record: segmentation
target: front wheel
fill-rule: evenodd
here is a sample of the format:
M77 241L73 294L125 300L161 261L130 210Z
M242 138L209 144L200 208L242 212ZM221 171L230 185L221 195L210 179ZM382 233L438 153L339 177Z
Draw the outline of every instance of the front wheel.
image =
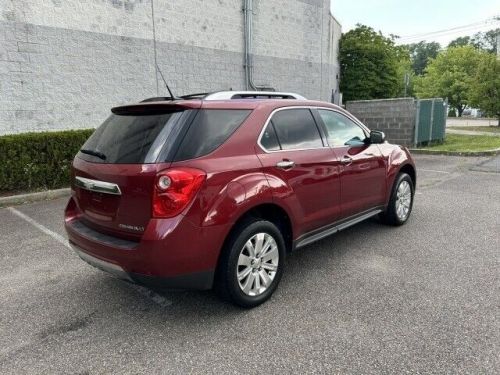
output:
M391 192L391 196L386 211L382 214L380 216L383 222L387 224L396 226L403 225L408 219L412 210L414 194L414 186L411 177L405 173L400 173L396 178Z
M285 256L285 243L279 229L272 223L268 221L255 219L241 225L234 230L223 251L218 269L216 289L222 297L237 305L248 308L257 306L269 299L277 287L283 273Z

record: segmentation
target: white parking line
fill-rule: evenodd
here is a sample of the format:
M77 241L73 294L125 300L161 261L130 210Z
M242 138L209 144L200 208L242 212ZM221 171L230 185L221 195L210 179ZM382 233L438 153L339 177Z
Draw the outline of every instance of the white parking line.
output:
M71 249L71 247L67 239L62 236L59 234L52 231L28 216L16 209L12 207L8 207L9 212L10 211L17 216L21 218L27 222L31 224L44 233L48 235L68 248Z
M18 210L12 207L6 208L15 215L24 220L46 234L65 246L66 247L72 250L72 249L67 239L55 232L54 232ZM155 303L163 307L169 306L173 303L164 297L151 290L141 286L132 284L133 289L143 296L151 300Z
M163 307L166 307L172 305L172 301L171 301L150 289L147 288L136 284L131 284L132 287L140 294L151 300L155 303Z
M430 172L441 173L446 174L450 174L451 172L437 170L427 169L421 169L421 168L417 170L421 171Z

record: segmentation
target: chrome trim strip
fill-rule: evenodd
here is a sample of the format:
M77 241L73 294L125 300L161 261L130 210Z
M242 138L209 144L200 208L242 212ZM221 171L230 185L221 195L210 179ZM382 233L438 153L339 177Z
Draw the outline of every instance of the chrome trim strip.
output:
M108 182L90 179L77 176L75 178L75 185L83 189L91 191L109 194L116 195L121 195L121 190L117 184Z
M284 92L262 91L220 91L222 92L217 92L210 94L203 98L203 100L210 100L208 101L217 100L230 100L236 95L256 95L271 96L269 97L276 96L290 96L298 100L307 100L306 98L298 94L289 92Z
M345 146L326 146L314 148L293 149L287 150L268 150L261 144L261 140L264 132L273 115L277 112L284 110L297 109L314 109L329 110L340 114L346 117L354 122L361 127L364 132L369 134L370 130L363 124L358 120L351 116L348 116L344 113L333 108L311 105L313 106L293 106L281 107L276 109L271 112L266 121L259 134L257 144L265 153L286 152L298 151L313 150L327 148L335 149L336 148L347 147Z

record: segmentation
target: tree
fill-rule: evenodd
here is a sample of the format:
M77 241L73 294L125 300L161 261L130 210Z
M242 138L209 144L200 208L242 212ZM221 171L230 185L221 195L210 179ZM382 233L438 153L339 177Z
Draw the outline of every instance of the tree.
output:
M428 63L429 59L436 57L441 49L441 45L436 42L428 42L422 41L420 42L407 45L410 54L411 60L411 64L412 68L416 75L422 75Z
M372 28L362 25L357 25L357 27L342 35L340 42L340 62L342 75L340 85L345 101L352 100L388 98L393 97L400 93L402 76L399 69L401 49L395 46L394 40L383 36L380 32L375 32Z
M471 41L472 41L470 36L465 36L463 37L459 37L453 40L448 44L448 48L462 47L464 46L471 45Z
M407 47L403 45L395 47L397 56L397 69L396 73L398 84L398 88L396 96L401 97L407 97L413 95L413 80L415 75L412 68L412 64L409 51Z
M499 28L485 32L479 32L474 35L472 39L472 44L477 48L483 49L488 52L496 54L497 52L497 47L496 38L497 34L500 34L500 28Z
M451 106L457 109L458 116L461 116L463 111L470 101L471 88L475 79L477 70L480 62L487 53L478 50L471 46L464 46L462 47L452 47L440 53L435 59L431 59L425 71L425 74L415 82L415 90L418 97L421 98L438 97L447 98Z
M500 126L500 61L492 54L487 54L479 64L476 75L471 87L470 99L471 105L476 106L490 116L496 116L498 119L498 126Z
M473 35L472 37L470 36L459 37L455 39L448 44L448 48L470 45L476 48L492 53L497 53L496 35L500 33L500 28L496 29L487 31L488 32L479 32Z

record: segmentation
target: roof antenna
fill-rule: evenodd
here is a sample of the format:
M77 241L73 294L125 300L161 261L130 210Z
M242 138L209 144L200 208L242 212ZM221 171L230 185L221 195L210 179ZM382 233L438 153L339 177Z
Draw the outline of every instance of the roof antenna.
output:
M156 65L156 67L169 93L172 100L176 99L178 98L174 96L165 79L162 72L159 67L157 63L155 63Z
M170 95L171 99L172 100L178 99L173 95L173 94L167 83L159 66L157 62L157 57L156 38L155 25L154 18L155 20L154 13L154 0L151 0L152 22L153 32L153 36L154 58L155 67L156 81L156 87L157 95L159 95L158 82L158 71Z

